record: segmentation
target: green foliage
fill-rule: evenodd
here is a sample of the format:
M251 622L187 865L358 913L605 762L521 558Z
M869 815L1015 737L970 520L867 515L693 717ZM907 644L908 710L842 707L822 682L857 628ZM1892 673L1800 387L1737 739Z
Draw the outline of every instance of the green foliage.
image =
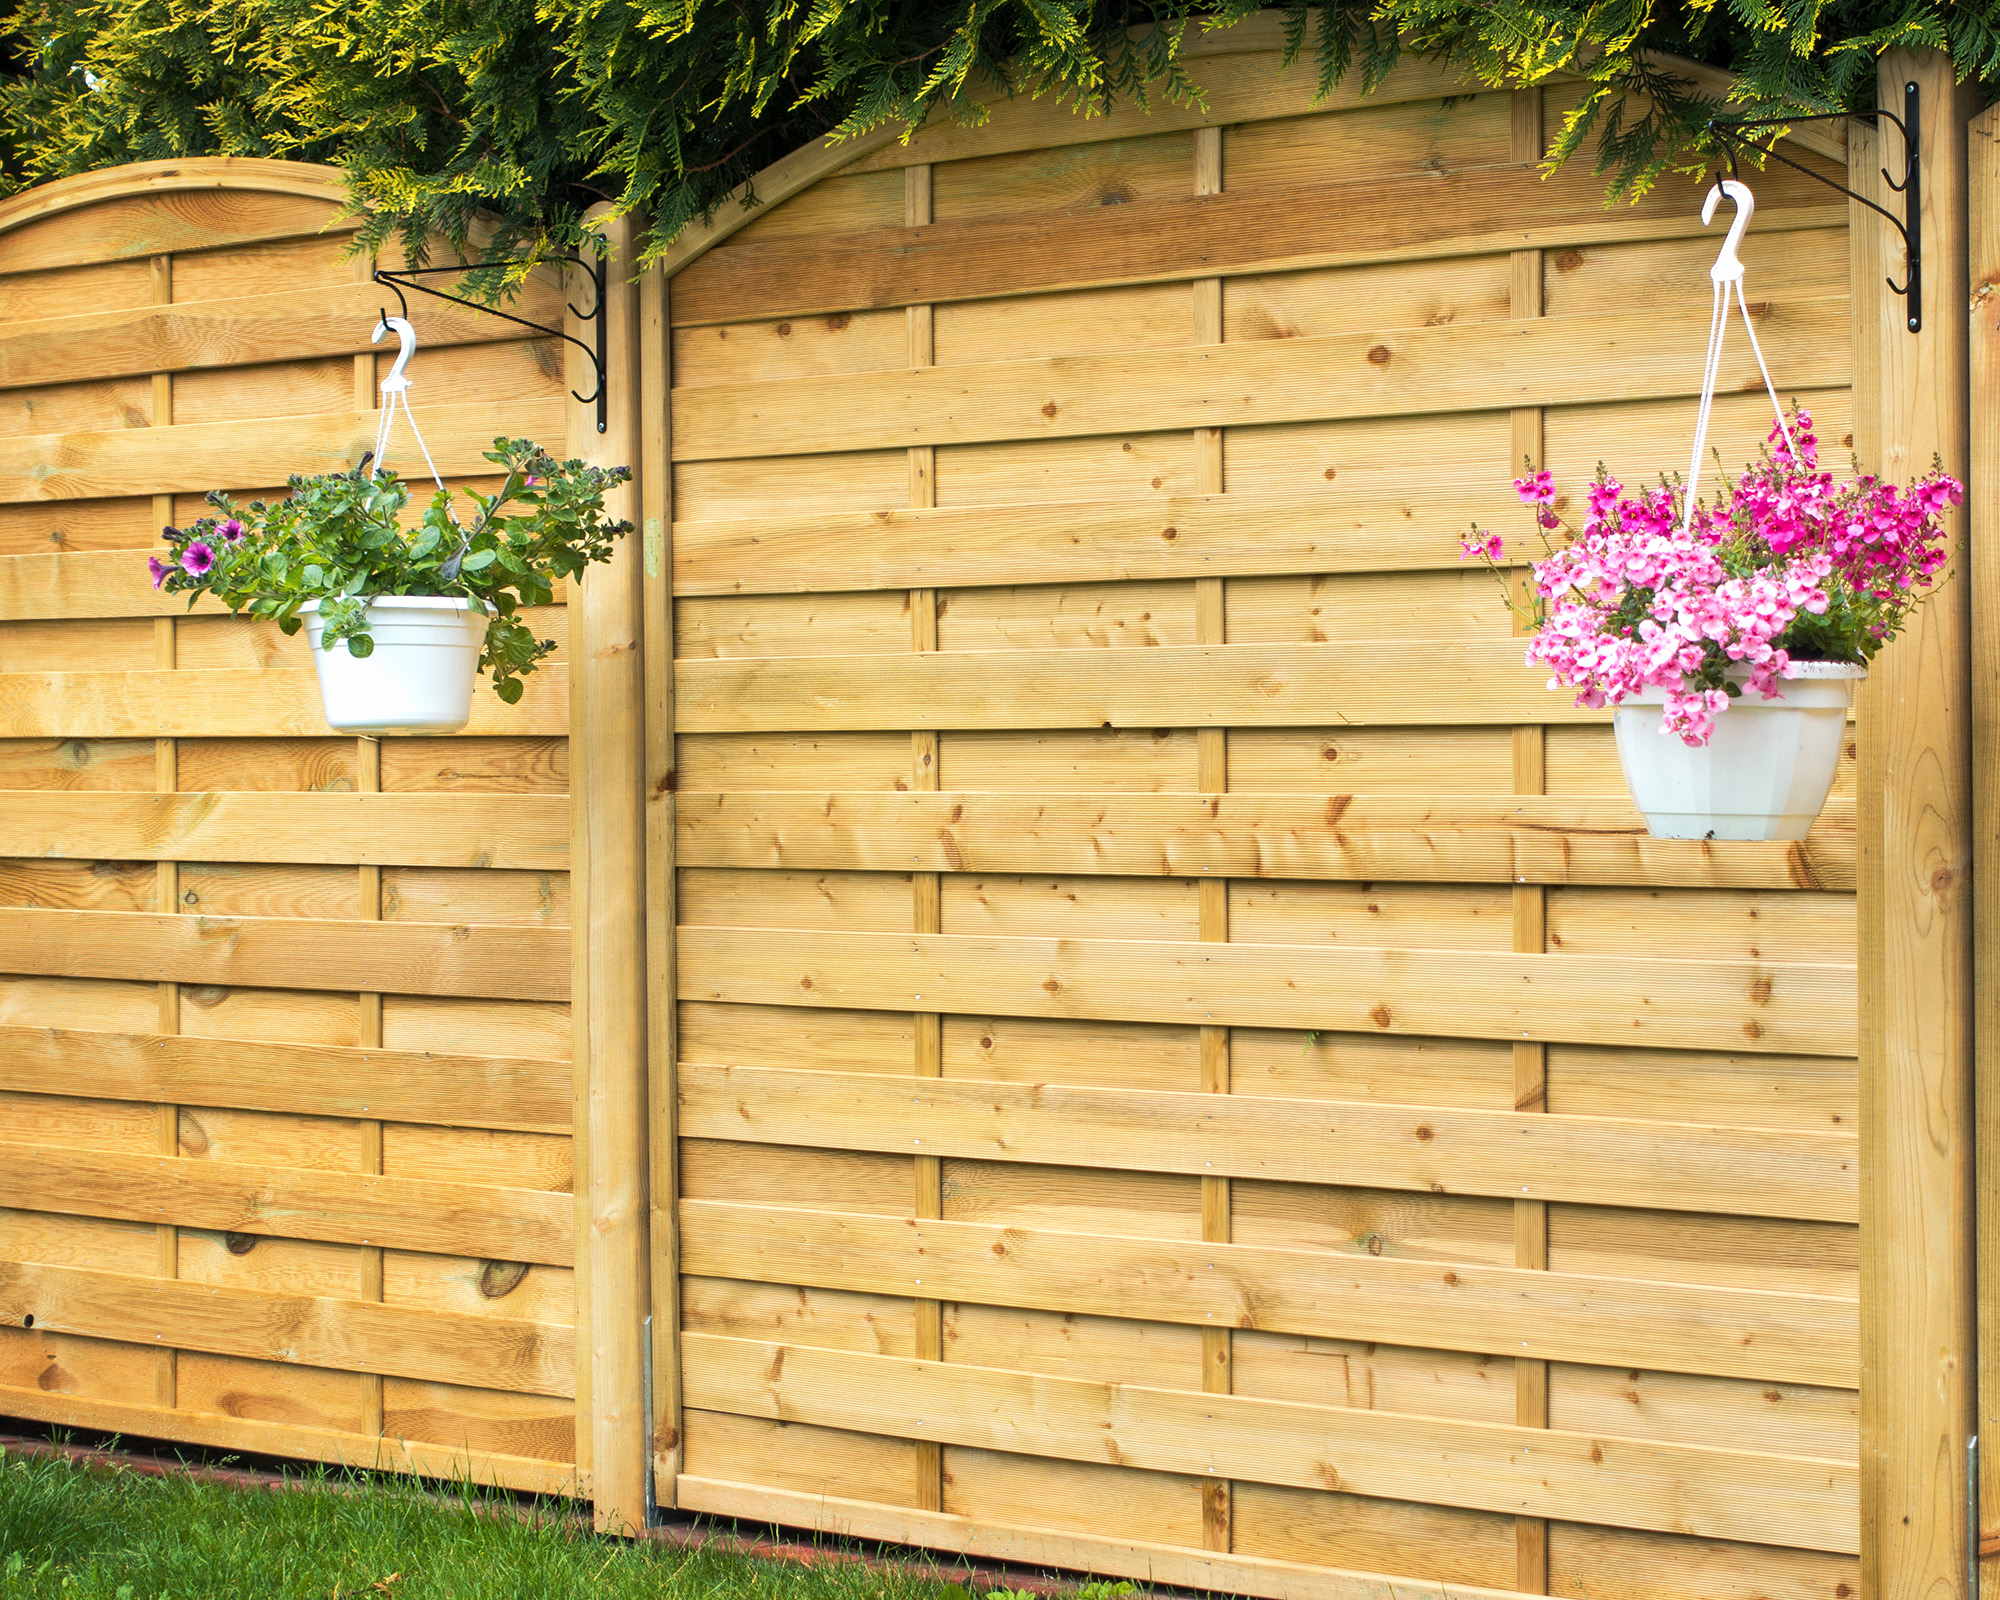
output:
M370 600L382 596L462 596L490 615L480 663L503 702L519 702L523 678L555 644L537 640L519 615L520 607L551 605L555 580L580 578L588 565L608 559L615 539L632 525L604 518L604 494L631 478L630 468L598 468L576 460L558 462L530 441L498 439L485 457L505 470L504 482L492 495L466 489L475 513L469 528L459 522L451 491L439 487L411 530L400 522L410 490L393 472L370 472L367 457L355 471L289 479L289 497L240 508L221 490L207 496L216 511L184 528L165 528L169 559L149 558L156 587L170 593L209 594L232 610L275 620L287 635L298 632L301 607L313 601L325 623L320 647L344 646L357 658L373 652L365 614Z
M1070 1600L1120 1600L1140 1593L1136 1585L1127 1580L1087 1580L1069 1592ZM1033 1590L998 1588L984 1591L983 1600L1047 1600ZM957 1583L945 1585L938 1593L937 1600L970 1600L969 1592Z
M1100 106L1110 94L1190 96L1179 54L1183 29L1151 26L1155 8L1122 0L816 0L773 0L767 9L692 0L108 0L18 0L10 20L32 65L0 90L0 130L13 146L20 176L31 183L130 161L212 154L288 157L341 165L368 220L360 241L372 249L399 229L413 257L435 233L463 252L475 212L484 207L503 224L490 253L537 253L589 244L582 211L597 200L646 217L645 247L654 252L766 164L826 133L849 135L894 122L915 123L977 81L990 93L1051 93L1077 106ZM1191 8L1172 0L1158 14L1171 23Z
M597 1537L567 1501L531 1503L465 1486L424 1489L397 1479L295 1468L287 1492L275 1493L28 1458L18 1452L0 1453L0 1600L942 1600L942 1573L835 1558L806 1563L754 1559L718 1546L686 1550L665 1543Z
M33 182L137 160L219 153L331 161L346 170L369 249L399 231L416 258L436 235L463 253L480 207L501 219L490 253L519 256L515 270L473 286L488 294L512 285L542 252L590 247L583 211L596 200L644 218L643 246L651 256L770 161L812 140L945 115L977 121L998 97L1048 95L1087 116L1114 100L1200 102L1201 84L1181 52L1197 28L1225 27L1263 8L1252 0L813 0L768 0L761 6L685 0L18 0L9 20L25 70L0 86L0 132L17 182ZM1668 166L1701 164L1718 102L1658 59L1664 51L1738 74L1727 115L1796 115L1871 105L1876 55L1893 44L1944 47L1967 79L2000 82L2000 0L1328 0L1279 0L1292 57L1310 54L1321 91L1354 74L1372 88L1406 52L1442 58L1493 87L1578 75L1587 89L1556 134L1554 162L1590 146L1613 194L1636 198Z
M1450 59L1487 86L1531 84L1560 72L1585 79L1585 91L1553 138L1550 165L1567 161L1594 136L1596 173L1608 176L1613 197L1637 198L1672 165L1697 172L1721 154L1705 126L1711 117L1742 119L1873 109L1876 59L1885 48L1928 46L1949 51L1960 76L1991 91L2000 86L2000 4L1993 0L1685 0L1669 5L1653 0L1379 0L1370 19L1385 30L1366 58L1366 70L1378 75L1399 50ZM1658 57L1677 56L1736 74L1726 105ZM1340 8L1321 13L1322 60L1344 48Z

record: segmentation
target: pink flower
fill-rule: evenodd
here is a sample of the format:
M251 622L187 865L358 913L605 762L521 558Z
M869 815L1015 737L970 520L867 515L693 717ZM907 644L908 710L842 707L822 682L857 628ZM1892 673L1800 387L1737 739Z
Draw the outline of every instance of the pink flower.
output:
M165 580L174 570L173 565L160 561L158 557L148 556L148 569L152 579L152 587L156 590L160 589Z
M199 577L207 574L215 565L215 551L207 542L196 540L181 553L180 564L190 574Z
M1602 471L1588 493L1584 525L1533 570L1535 631L1526 655L1587 707L1614 705L1642 689L1665 690L1662 725L1692 745L1705 742L1733 699L1724 677L1751 695L1775 697L1792 659L1791 632L1802 617L1831 619L1807 637L1815 651L1850 651L1860 661L1896 631L1935 582L1948 557L1943 518L1963 497L1963 487L1937 469L1905 490L1870 476L1843 485L1819 467L1810 415L1798 411L1788 441L1777 428L1764 455L1709 503L1688 508L1681 488L1668 482L1632 494ZM1515 480L1516 490L1544 529L1562 528L1549 473ZM1463 543L1467 554L1489 554L1489 542L1478 530Z
M1514 479L1514 486L1523 503L1547 505L1552 504L1556 496L1552 472L1543 469L1527 477Z
M233 546L241 542L244 532L241 522L233 517L222 521L217 529L225 543Z

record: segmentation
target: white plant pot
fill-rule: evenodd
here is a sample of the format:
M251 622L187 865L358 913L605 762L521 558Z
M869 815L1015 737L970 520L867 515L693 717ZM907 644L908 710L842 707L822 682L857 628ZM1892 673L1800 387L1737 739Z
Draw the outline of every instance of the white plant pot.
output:
M374 648L369 656L356 658L341 641L330 650L320 648L324 627L316 600L300 608L321 690L326 721L335 729L358 734L431 734L455 732L469 722L476 669L490 617L459 597L385 596L371 600L365 617Z
M1787 671L1782 699L1768 701L1748 691L1715 718L1713 735L1705 746L1688 748L1677 735L1660 730L1665 690L1651 690L1628 698L1613 711L1617 749L1627 785L1655 838L1732 840L1799 840L1805 838L1831 788L1840 756L1855 682L1865 676L1865 668L1836 663L1800 662Z

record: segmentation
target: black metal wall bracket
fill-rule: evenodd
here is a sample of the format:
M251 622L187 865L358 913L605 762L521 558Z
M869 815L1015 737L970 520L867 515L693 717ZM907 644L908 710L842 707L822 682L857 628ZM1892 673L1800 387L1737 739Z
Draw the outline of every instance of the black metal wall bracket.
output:
M1905 299L1907 329L1914 334L1922 329L1921 270L1921 176L1919 142L1919 85L1912 80L1904 86L1904 113L1901 118L1886 110L1732 121L1712 119L1707 128L1729 151L1732 177L1735 173L1737 148L1757 151L1796 169L1883 216L1898 230L1904 241L1906 282L1900 286L1885 278L1888 288ZM1881 175L1890 188L1904 196L1904 216L1900 219L1887 209L1778 152L1744 136L1746 130L1790 126L1798 123L1852 119L1870 120L1885 119L1896 126L1902 135L1905 149L1904 179L1899 184L1885 167Z
M581 321L594 324L594 348L557 328L536 323L480 303L437 290L415 281L418 276L448 273L462 275L484 268L506 266L506 262L480 262L448 266L374 270L373 281L388 285L396 295L402 316L408 320L408 305L402 290L407 288L508 321L540 333L562 339L578 347L591 360L597 379L593 395L570 394L581 403L596 405L596 431L605 433L608 425L607 322L605 313L606 263L602 256L587 260L574 254L544 258L583 266L590 275L594 290L594 302L590 311L567 307Z

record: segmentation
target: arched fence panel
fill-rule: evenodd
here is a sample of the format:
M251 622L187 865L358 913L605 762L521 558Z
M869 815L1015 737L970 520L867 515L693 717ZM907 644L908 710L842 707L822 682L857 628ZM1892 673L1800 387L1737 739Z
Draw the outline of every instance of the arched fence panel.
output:
M151 589L145 562L162 526L199 516L204 492L281 493L288 475L351 468L374 443L379 351L368 339L385 295L352 252L338 173L271 161L200 161L121 169L32 190L0 211L0 1145L0 1415L236 1449L574 1490L578 1479L571 1119L567 654L559 650L516 707L484 697L464 735L437 739L336 737L323 721L306 642ZM486 483L496 434L562 441L567 409L554 344L472 313L420 311L414 396L446 481ZM529 316L561 315L556 290L533 284ZM413 439L399 429L391 464L423 472ZM563 608L536 619L562 641Z
M655 1139L677 1138L676 1196L656 1195L655 1241L678 1237L679 1292L656 1268L656 1321L678 1320L656 1490L681 1507L1264 1595L1377 1593L1376 1581L1590 1596L1848 1592L1860 1547L1855 769L1851 742L1826 816L1800 845L1654 841L1625 797L1605 713L1579 712L1528 669L1498 587L1459 558L1472 520L1533 548L1508 477L1545 466L1577 497L1600 461L1634 484L1687 465L1715 246L1685 179L1617 208L1582 162L1544 179L1536 166L1574 88L1485 93L1409 67L1372 99L1320 102L1270 54L1217 61L1209 108L1108 125L1026 105L876 147L736 227L685 244L668 282L678 1048ZM1770 170L1746 248L1764 351L1839 459L1855 438L1847 204L1808 178ZM1746 349L1727 356L1715 440L1726 461L1754 457L1770 417ZM1799 158L1845 182L1837 144Z

